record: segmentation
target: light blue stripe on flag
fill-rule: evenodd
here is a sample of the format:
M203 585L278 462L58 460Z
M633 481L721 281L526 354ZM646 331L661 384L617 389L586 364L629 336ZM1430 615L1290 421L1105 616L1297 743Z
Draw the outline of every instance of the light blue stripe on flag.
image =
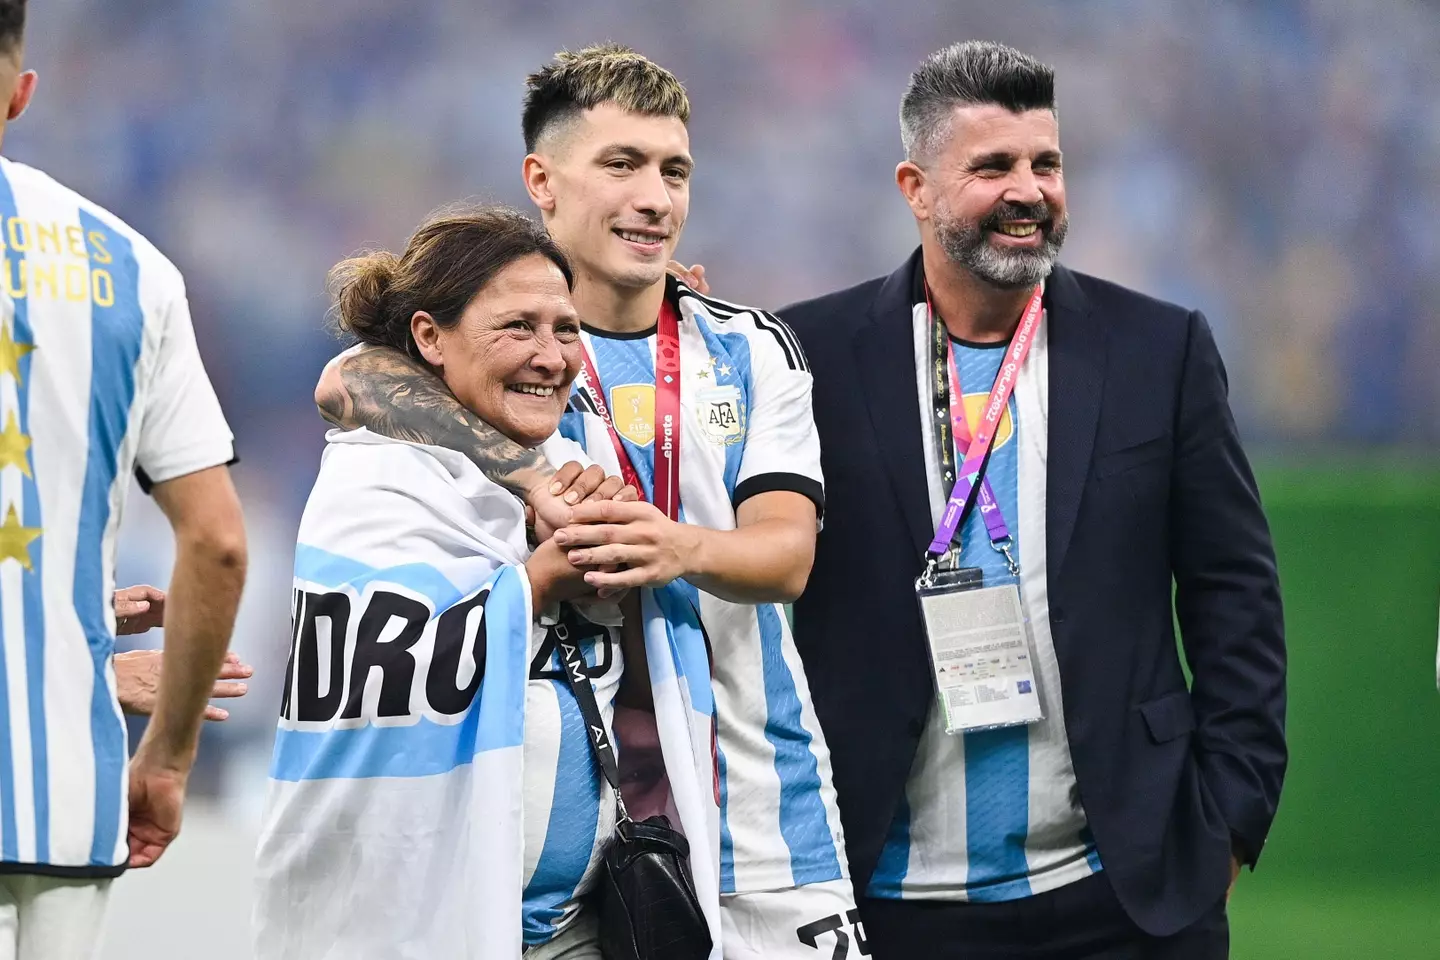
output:
M520 745L523 735L524 688L528 664L528 646L531 615L518 572L506 566L492 580L484 611L485 672L477 697L479 701L458 724L441 724L425 718L406 726L373 726L313 731L278 729L270 773L273 779L287 781L383 777L421 777L443 773L473 761L475 753ZM389 571L372 571L373 576L390 580Z
M783 624L775 605L767 603L755 606L759 626L762 667L768 712L765 734L775 751L775 766L780 785L779 814L781 834L790 852L793 880L796 885L839 879L842 875L821 792L821 782L811 734L804 726L800 701L793 675L783 655Z
M275 780L290 781L384 777L420 777L444 773L473 761L474 755L482 749L478 737L479 713L471 710L458 724L440 724L425 718L407 726L365 727L319 731L278 730L270 775Z
M13 706L9 701L9 666L6 662L4 648L0 645L0 767L0 857L11 862L19 860L18 831L15 813L15 784L10 715ZM18 334L21 312L26 309L24 262L24 253L6 250L4 254L5 283L15 305L15 330L9 331L15 339L30 342L30 337ZM0 170L0 220L7 222L16 215L15 201L7 178ZM34 729L35 697L27 675L27 688L30 692L32 736ZM40 734L44 736L43 699L40 703ZM26 634L27 661L35 659L30 653L30 634ZM22 376L29 373L27 357L22 363ZM17 391L24 397L23 384L17 384ZM43 746L35 755L44 757ZM27 616L27 631L31 623ZM39 780L35 789L40 789Z
M1022 898L1030 894L1025 846L1029 814L1029 727L1023 726L965 734L964 746L968 869L966 886L969 899L976 902L996 902Z
M110 495L117 477L119 449L126 433L135 389L135 369L142 343L144 318L138 298L138 266L129 240L86 211L79 212L91 259L93 300L91 331L92 349L91 398L89 410L89 449L78 530L73 599L91 651L94 676L91 710L91 733L95 762L95 822L90 862L99 865L115 864L121 806L120 791L127 754L126 732L105 678L115 641L107 622L106 607L111 602L104 576L104 534L110 518ZM98 234L103 238L104 252L91 238ZM109 278L108 284L98 275L102 269Z
M330 588L349 587L359 596L370 582L377 580L407 588L428 599L437 614L452 605L464 596L461 590L438 569L425 563L414 563L385 568L375 568L353 559L302 543L296 546L295 575L297 579Z

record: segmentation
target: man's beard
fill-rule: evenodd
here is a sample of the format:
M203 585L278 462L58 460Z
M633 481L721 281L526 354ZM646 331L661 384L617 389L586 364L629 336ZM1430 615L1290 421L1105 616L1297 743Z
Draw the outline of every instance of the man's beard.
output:
M1047 277L1053 268L1068 230L1068 215L1057 221L1053 220L1048 204L1043 201L1033 205L1000 203L979 221L965 222L951 216L945 203L937 205L934 216L936 236L949 258L981 279L997 287L1011 289L1033 286ZM989 242L989 233L998 232L1003 221L1028 220L1036 223L1043 236L1043 242L1038 249L1009 248L999 250Z

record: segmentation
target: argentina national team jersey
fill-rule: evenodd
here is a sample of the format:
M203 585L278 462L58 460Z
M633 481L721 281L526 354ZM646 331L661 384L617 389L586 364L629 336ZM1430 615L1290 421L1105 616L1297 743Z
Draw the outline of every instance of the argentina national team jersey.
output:
M721 792L720 889L724 894L776 890L849 877L827 748L811 703L808 683L780 604L733 604L689 587L688 592L700 615L713 651L713 676ZM680 519L722 531L736 528L735 507L752 495L785 489L808 496L823 510L823 488L811 402L811 377L803 355L790 329L770 314L699 296L671 279L666 294L680 312L681 374ZM655 330L627 336L589 329L585 334L618 433L649 500L654 491ZM613 474L619 472L611 440L579 380L560 432L585 446L588 454Z
M126 736L112 673L115 536L131 471L158 483L232 460L232 438L197 353L181 275L153 246L117 218L32 168L0 158L0 244L3 248L0 331L0 735L0 871L112 877L122 871L127 857Z
M1043 319L996 434L986 474L1015 541L1012 551L1020 565L1022 599L1032 626L1037 681L1045 719L1033 725L954 735L945 733L941 713L933 702L906 788L867 893L878 898L989 901L1013 900L1059 887L1099 871L1100 864L1080 803L1065 731L1058 665L1049 629L1044 524L1048 360L1048 329ZM913 314L913 335L932 521L937 524L949 490L942 491L933 428L924 412L934 410L931 400L929 319L923 298ZM1009 343L971 345L955 342L954 351L972 436ZM991 547L979 509L972 509L961 530L960 566L981 568L988 582L1008 575L1003 556Z

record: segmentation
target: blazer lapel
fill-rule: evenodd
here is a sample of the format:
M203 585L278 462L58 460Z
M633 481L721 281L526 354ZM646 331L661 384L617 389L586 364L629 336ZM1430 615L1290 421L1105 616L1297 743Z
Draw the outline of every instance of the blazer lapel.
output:
M933 535L920 429L920 414L913 349L911 287L919 251L885 281L871 306L870 322L856 333L853 342L856 363L878 445L918 556L922 555Z
M1101 405L1106 349L1104 328L1090 310L1090 304L1072 273L1059 265L1053 271L1046 290L1049 355L1049 405L1047 473L1047 567L1052 579L1061 569L1075 525L1092 456Z

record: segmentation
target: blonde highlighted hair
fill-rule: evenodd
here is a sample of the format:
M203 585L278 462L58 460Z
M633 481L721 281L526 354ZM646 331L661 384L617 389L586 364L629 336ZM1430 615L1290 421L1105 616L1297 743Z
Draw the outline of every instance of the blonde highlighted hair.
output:
M560 51L549 64L527 77L522 120L526 150L532 153L548 131L567 122L587 110L605 103L613 103L625 110L649 116L673 117L688 125L690 106L687 93L674 74L630 48L616 43L606 43L587 47L575 52Z

